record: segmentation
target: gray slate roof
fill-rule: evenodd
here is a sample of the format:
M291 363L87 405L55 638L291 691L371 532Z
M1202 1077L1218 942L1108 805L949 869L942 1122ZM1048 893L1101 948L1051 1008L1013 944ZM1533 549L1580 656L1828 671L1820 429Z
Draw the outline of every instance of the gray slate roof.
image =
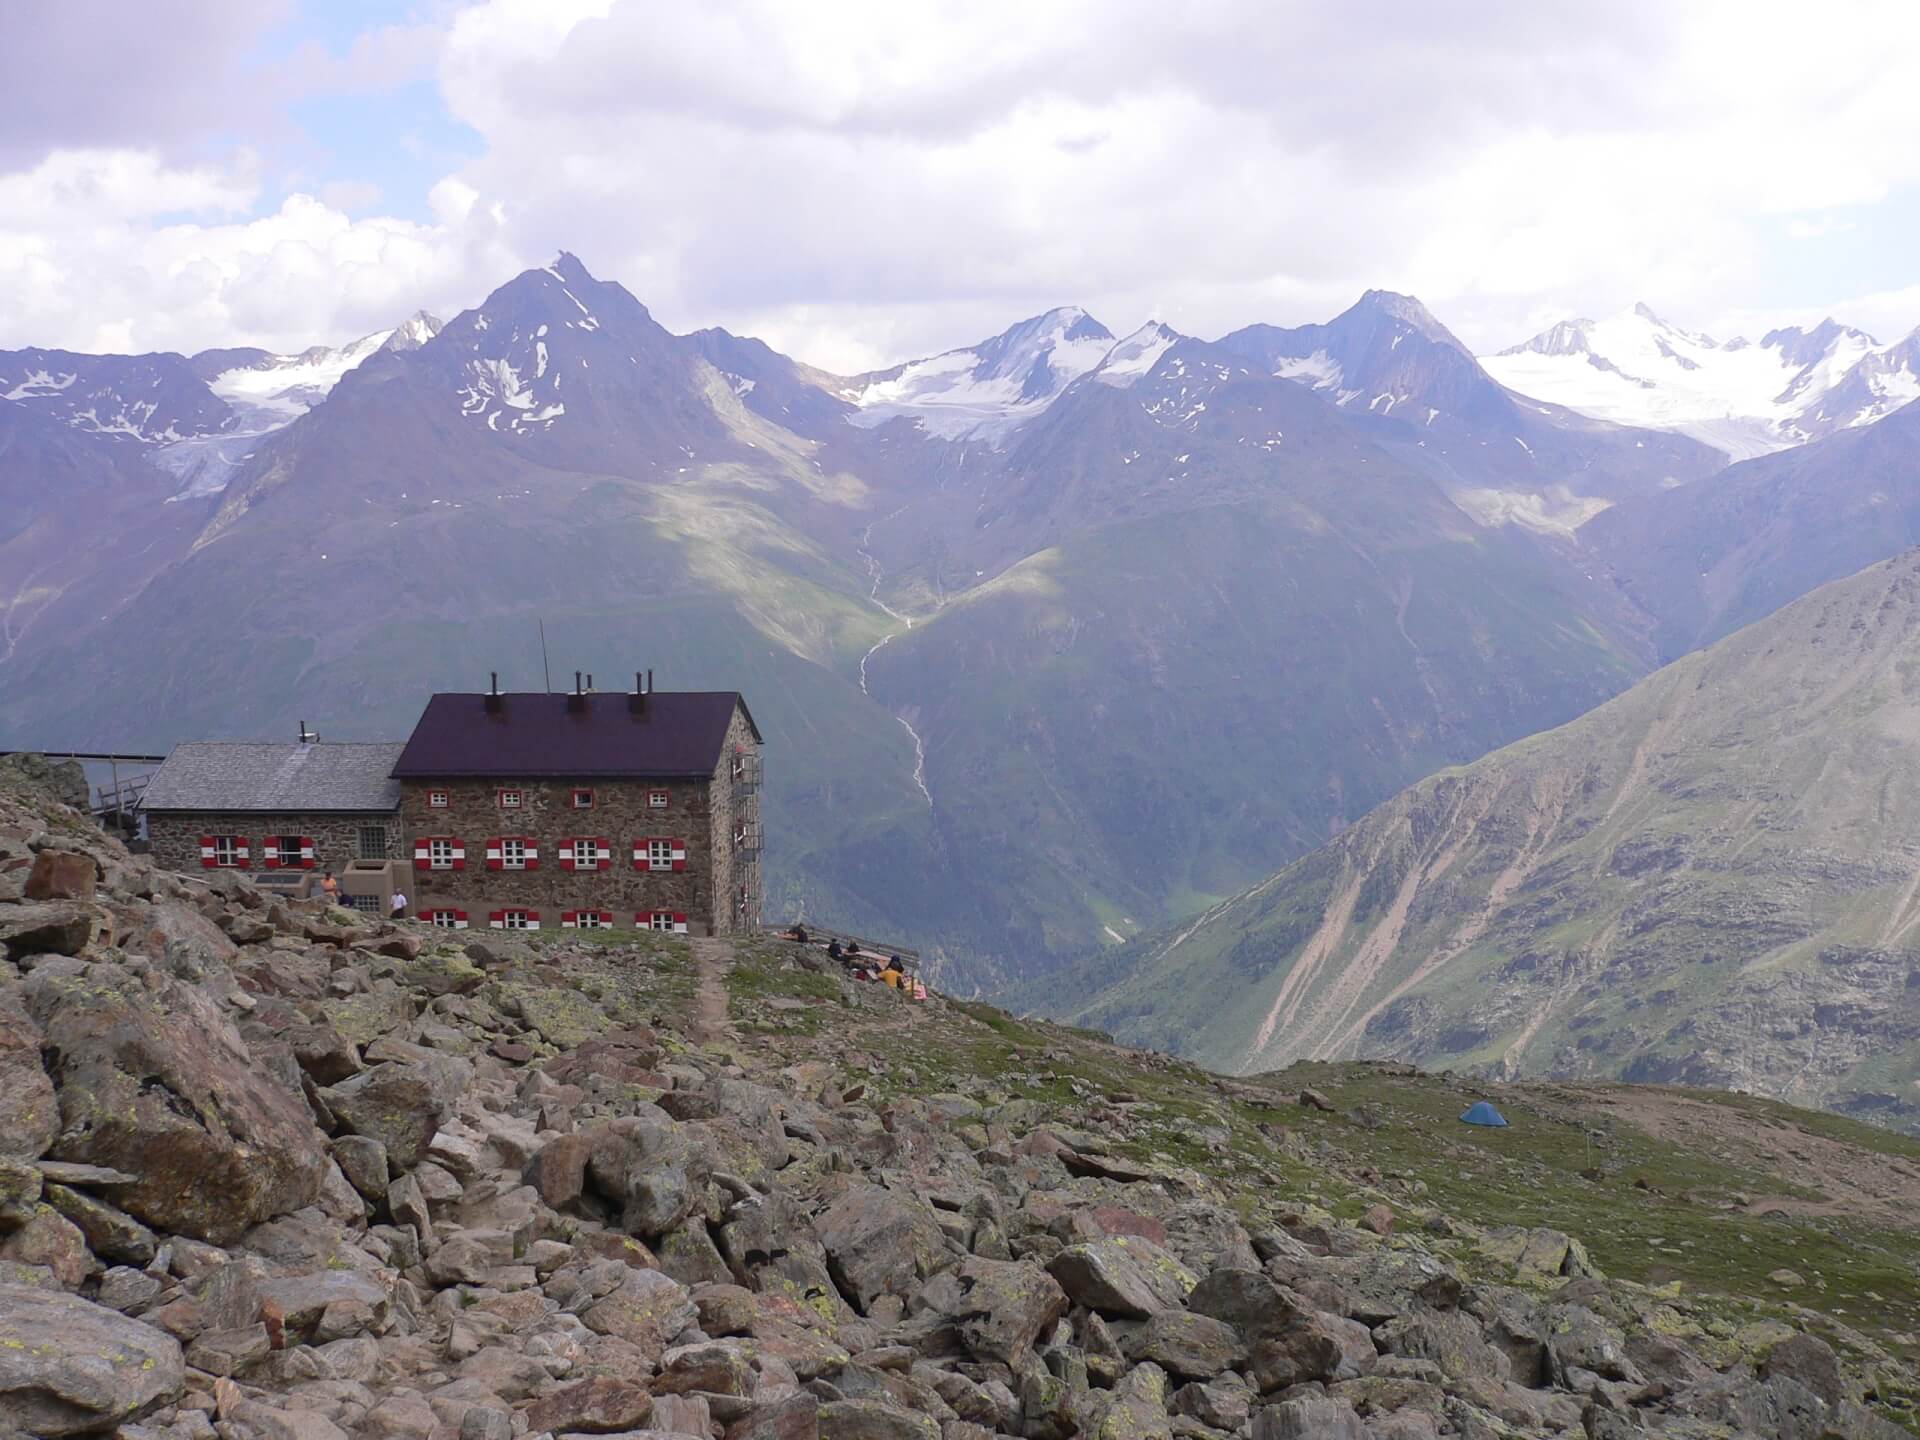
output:
M399 805L401 786L390 774L404 747L398 743L277 743L191 742L177 745L150 780L140 806L148 811L391 812Z

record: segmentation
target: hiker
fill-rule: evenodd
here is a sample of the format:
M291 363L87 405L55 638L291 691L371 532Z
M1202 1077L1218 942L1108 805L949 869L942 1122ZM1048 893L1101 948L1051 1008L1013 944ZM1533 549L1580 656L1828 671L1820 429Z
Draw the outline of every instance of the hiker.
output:
M891 956L879 976L880 981L897 990L903 989L905 979L899 956Z
M332 871L328 870L324 874L319 886L323 900L330 906L337 904L339 900L339 883Z
M809 941L809 935L803 924L796 923L788 930L788 938L801 945L807 945Z
M829 958L838 961L843 960L843 950L838 939L832 939L829 944L827 952Z
M393 895L391 905L391 919L396 920L402 920L406 918L406 912L408 904L408 898L403 892L396 890Z

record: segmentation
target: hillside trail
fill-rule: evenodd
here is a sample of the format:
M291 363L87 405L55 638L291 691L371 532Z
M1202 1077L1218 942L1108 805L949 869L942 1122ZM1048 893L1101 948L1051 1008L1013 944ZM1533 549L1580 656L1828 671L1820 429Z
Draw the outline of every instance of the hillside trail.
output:
M715 1044L721 1039L728 1023L728 1006L726 978L734 959L733 941L711 937L695 937L691 944L697 979L695 1012L692 1030L695 1043L704 1046Z

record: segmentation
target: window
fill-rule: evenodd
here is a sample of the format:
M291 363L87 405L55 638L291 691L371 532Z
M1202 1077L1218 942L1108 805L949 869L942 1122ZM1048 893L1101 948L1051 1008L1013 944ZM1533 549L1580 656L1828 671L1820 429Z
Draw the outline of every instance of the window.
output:
M590 789L576 789L572 791L571 800L572 808L577 810L592 809L594 804L594 791Z
M682 913L657 910L649 912L640 912L636 917L637 922L644 928L655 931L687 933L687 917Z
M376 860L385 859L387 855L388 837L387 827L383 825L367 825L358 828L357 858L365 860Z
M450 801L448 792L444 790L429 790L427 801L429 808L442 809L448 808Z
M597 930L607 930L613 928L613 916L609 911L586 909L564 912L562 923L564 928L571 928Z
M379 915L382 909L380 896L373 894L358 894L344 897L354 911Z
M510 930L539 930L539 911L515 908L492 912L490 919L491 928Z
M312 869L316 865L314 841L309 837L283 835L262 837L263 867L268 869L291 868Z
M676 838L651 837L636 843L634 850L634 865L636 869L658 872L686 870L686 851L684 841Z
M670 791L663 789L653 789L648 792L647 804L650 809L664 809L668 807L670 800Z
M531 836L496 836L487 842L487 865L490 870L537 870L539 866L538 849Z
M509 790L503 789L498 792L498 806L504 810L517 810L523 808L523 792L517 789Z
M250 849L244 837L233 835L219 835L201 837L201 855L203 868L250 868Z
M611 848L608 839L596 837L570 837L560 842L559 855L562 868L575 871L591 871L611 868Z
M457 837L439 836L416 837L414 844L414 865L417 870L442 870L459 871L465 868L465 851L463 843Z
M434 927L453 930L462 930L470 927L466 911L452 908L438 908L425 911L420 918Z

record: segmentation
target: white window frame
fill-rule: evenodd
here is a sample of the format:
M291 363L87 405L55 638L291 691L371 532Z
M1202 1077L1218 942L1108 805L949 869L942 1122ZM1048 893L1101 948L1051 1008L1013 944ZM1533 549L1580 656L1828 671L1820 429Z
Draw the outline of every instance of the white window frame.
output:
M571 808L575 810L592 810L595 806L595 792L590 788L574 788L571 794Z
M428 912L429 923L437 928L452 930L465 927L456 908L442 907L435 907Z
M665 789L650 789L648 793L648 809L662 810L670 807L670 792Z
M240 851L245 848L242 837L234 835L212 835L215 868L240 868Z
M526 867L528 845L524 837L504 836L500 840L501 866L503 870L525 871Z
M524 810L524 791L520 789L502 789L497 792L497 804L499 809L517 811Z
M667 933L676 933L676 927L673 916L674 912L659 910L648 912L648 921L647 928L652 931Z
M454 867L454 852L456 848L453 841L447 838L430 838L427 842L429 869L451 871Z
M601 930L609 930L613 928L612 922L603 911L595 910L581 910L576 912L575 924L578 929Z
M598 870L604 862L610 862L612 857L611 845L602 848L596 837L576 837L570 842L575 870L587 869Z
M502 912L501 928L505 930L528 930L537 928L537 922L532 919L530 910L522 908L510 908Z
M445 809L450 807L450 795L446 790L429 790L427 794L427 802L428 808L437 809Z
M670 838L649 838L646 842L648 869L649 873L660 872L671 872L673 868L673 846Z

